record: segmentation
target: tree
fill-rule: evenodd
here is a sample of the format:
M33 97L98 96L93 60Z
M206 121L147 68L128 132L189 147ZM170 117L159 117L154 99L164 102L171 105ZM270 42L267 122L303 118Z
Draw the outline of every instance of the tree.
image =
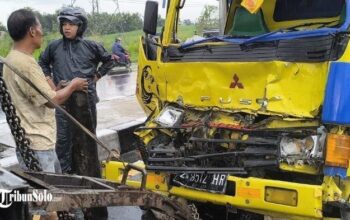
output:
M165 19L164 19L159 15L158 14L157 23L157 27L163 27L165 23Z
M117 13L111 14L105 13L97 13L95 10L95 14L91 13L87 14L88 18L88 24L87 35L102 34L110 34L123 32L127 32L135 30L141 30L143 24L141 15L137 13ZM57 19L58 13L59 15L59 10L52 14L48 14L42 13L31 8L27 8L35 13L39 20L42 25L43 31L46 33L56 32L59 31ZM0 31L6 31L6 27L0 23ZM159 18L160 24L164 24L164 19Z
M90 0L92 7L92 14L99 14L99 0Z
M211 5L205 5L204 9L201 14L197 21L196 26L197 31L201 33L204 29L212 29L219 28L218 8L218 7Z
M7 31L6 27L0 22L0 31Z
M190 19L186 19L182 22L186 25L192 25L193 24L191 20Z
M132 13L122 13L110 14L103 12L105 13L95 14L89 14L88 16L89 24L88 31L89 29L88 34L110 34L120 32L127 32L139 29L143 28L142 27L142 19L140 15L136 13L130 14Z
M58 11L56 11L56 14L43 14L38 11L35 10L29 7L24 8L31 11L36 15L36 16L39 20L42 26L44 32L46 33L53 32L57 31L57 19Z

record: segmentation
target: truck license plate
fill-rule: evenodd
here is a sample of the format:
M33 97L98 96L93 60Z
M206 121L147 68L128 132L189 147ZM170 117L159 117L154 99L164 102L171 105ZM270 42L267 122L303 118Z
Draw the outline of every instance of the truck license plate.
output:
M179 174L174 177L173 181L179 185L200 190L208 191L213 192L224 193L226 186L227 178L227 174L213 173L215 174L197 173L182 173L184 174Z

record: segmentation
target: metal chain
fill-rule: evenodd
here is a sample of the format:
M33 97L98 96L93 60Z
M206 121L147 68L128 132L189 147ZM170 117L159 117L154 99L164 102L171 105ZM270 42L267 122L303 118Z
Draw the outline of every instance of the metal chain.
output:
M5 114L7 122L9 126L17 147L24 162L28 170L38 172L42 171L41 166L34 152L30 147L30 142L28 138L26 138L26 134L25 130L21 125L21 119L17 116L16 109L12 102L11 97L8 91L5 83L2 77L2 65L0 65L0 75L1 73L0 82L0 100L2 109ZM69 216L68 212L59 212L57 213L59 220L69 220L74 219Z
M57 216L59 220L71 220L75 219L73 217L68 214L70 213L63 211L59 211L61 212L57 212Z
M191 205L187 205L190 207L192 214L193 219L196 220L201 220L198 210L195 204L193 203L189 204Z
M28 138L25 137L26 133L24 129L21 125L21 122L18 116L17 116L15 107L12 103L12 101L7 89L6 85L2 77L0 77L0 97L1 107L6 116L6 118L17 147L24 162L28 169L32 171L43 171L38 160L35 155L34 151L30 147L30 142Z

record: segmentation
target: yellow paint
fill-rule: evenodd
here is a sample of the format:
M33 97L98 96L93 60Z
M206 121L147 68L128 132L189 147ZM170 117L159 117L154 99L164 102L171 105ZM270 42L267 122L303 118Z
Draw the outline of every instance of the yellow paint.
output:
M320 170L320 168L304 164L301 165L297 164L291 165L284 163L280 163L280 169L283 170L293 172L304 173L314 175L319 174Z
M341 62L350 62L350 44L347 44L344 54L342 56L338 61Z
M263 197L257 198L256 199L250 198L229 196L227 195L215 194L188 189L180 187L175 187L171 188L170 193L181 197L189 198L188 199L206 202L211 202L215 204L222 205L228 204L237 207L247 209L245 208L263 210L271 212L282 213L290 215L294 215L314 217L321 218L322 203L320 194L322 195L320 186L308 185L269 180L254 178L246 178L248 179L234 177L230 176L229 180L234 180L238 185L243 182L244 186L248 180L252 189L261 189L263 195L265 191L265 187L269 186L289 189L297 191L299 196L298 200L298 204L296 207L277 204L266 202Z
M102 164L102 170L104 174L104 178L111 181L118 183L121 183L123 173L124 169L124 165L120 162L112 161L106 162L105 160ZM148 172L147 175L146 188L150 190L156 190L154 191L166 193L168 192L168 190L167 175L165 173L161 173L157 174L153 172ZM126 185L133 187L138 188L141 186L141 173L137 172L129 172L128 179L127 177ZM135 165L142 167L144 166L142 162L137 162Z
M334 178L336 177L325 176L324 179L322 186L323 188L324 193L323 196L323 201L328 202L334 201L338 201L341 198L342 192L337 185Z
M219 108L223 110L238 111L243 111L255 114L258 113L263 114L290 115L298 117L304 117L313 118L319 113L319 109L323 101L325 85L327 79L328 63L292 63L275 61L273 62L249 62L217 63L165 63L161 65L160 71L164 70L167 83L167 98L163 101L176 102L181 96L185 106L194 107L205 109L212 108ZM239 82L243 84L244 89L234 88L230 88L235 73L239 78ZM257 101L257 99L267 100L267 107ZM201 96L207 96L211 99L203 101ZM248 100L251 104L243 103L242 100Z
M279 188L270 187L266 187L265 190L265 201L278 204L281 204L289 206L297 206L298 199L298 195L296 191L294 190L285 189Z
M243 178L231 176L228 177L228 181L232 181L236 183L236 196L232 196L223 194L218 194L191 189L182 187L168 186L167 175L163 173L158 174L158 175L152 172L148 174L147 189L156 191L165 195L172 195L197 201L208 202L219 205L231 205L240 208L257 212L265 212L272 216L287 215L291 219L303 219L299 217L315 218L318 219L322 217L322 186L316 185L301 184L282 181L254 178ZM266 187L272 187L297 191L298 199L297 206L289 206L272 203L265 201L264 196ZM123 166L120 162L111 162L113 161L106 163L104 167L106 175L106 179L117 182L120 182L120 177L115 174L123 175L121 173ZM139 187L140 185L140 181L127 181L128 186ZM158 184L158 190L156 187Z
M177 103L198 110L213 110L213 122L234 126L241 126L239 122L232 117L232 113L241 112L257 115L259 114L272 116L270 121L265 124L266 128L309 127L319 125L318 118L323 101L326 82L328 76L329 62L317 63L303 63L276 61L260 62L209 62L163 63L162 58L163 48L157 47L157 60L151 61L146 59L141 37L139 51L139 63L137 83L137 98L146 113L154 118L167 103ZM196 201L208 202L219 205L229 205L258 213L268 214L272 216L286 216L290 219L322 219L322 202L331 201L337 201L350 191L347 180L342 182L340 188L332 177L325 177L323 185L312 185L256 178L242 178L229 176L228 180L236 183L236 196L212 193L168 185L169 176L164 173L157 174L150 172L147 178L147 188L166 195L173 195ZM262 9L267 27L271 31L311 22L327 22L338 20L340 17L319 19L305 19L293 21L277 22L273 19L274 7L277 0L270 0L263 3ZM296 206L281 205L265 201L266 186L290 190L296 192L298 201ZM178 45L173 38L176 18L179 16L176 10L181 0L172 0L169 4L163 35L161 43L163 47ZM107 179L119 182L123 168L120 163L114 162L105 163L104 175ZM308 166L281 164L280 168L287 171L314 174L319 174L319 168ZM145 130L137 133L146 144L156 136L159 131ZM350 62L350 45L339 61ZM153 96L148 103L143 102L142 89ZM232 86L235 74L244 88ZM129 180L126 184L136 187L140 187L140 182L136 180ZM241 4L241 0L236 0L230 10L234 10ZM226 30L232 25L232 14L228 18ZM246 139L238 134L232 133L225 136ZM205 43L209 45L222 45L227 43ZM216 128L208 130L209 134L215 134ZM150 121L145 126L158 126ZM149 68L147 74L143 74L146 67ZM315 25L307 28L311 29L319 27ZM137 177L136 172L130 178Z
M165 21L163 36L163 40L162 43L164 46L168 46L172 41L173 32L175 24L175 19L178 15L177 14L176 9L179 5L181 0L173 0L168 2L170 3L170 7L169 5L170 10L168 10L167 15Z
M266 128L285 128L302 127L315 127L319 126L319 121L317 120L306 120L290 121L286 118L284 119L277 119L270 122L266 125Z
M240 122L235 119L235 118L230 115L226 113L214 113L211 120L211 123L219 124L223 124L235 126L239 126L240 124Z
M136 97L146 113L149 114L154 110L158 111L160 109L159 105L161 104L160 101L165 99L166 95L166 82L163 74L159 70L159 64L157 61L149 60L146 58L143 46L143 38L140 38L139 47L138 68ZM143 98L143 89L152 96L150 103L145 104ZM157 53L161 53L159 49Z

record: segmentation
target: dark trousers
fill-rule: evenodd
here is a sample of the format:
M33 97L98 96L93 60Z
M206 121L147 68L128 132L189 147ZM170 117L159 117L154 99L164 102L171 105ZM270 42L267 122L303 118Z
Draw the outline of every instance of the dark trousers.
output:
M56 151L62 167L63 172L76 173L74 174L101 178L101 170L98 158L97 144L94 140L73 123L60 111L56 111L57 129L57 136ZM65 105L66 110L85 127L93 133L96 134L97 117L95 100L89 95L82 92L74 92ZM95 219L93 220L106 219L108 215L107 208L103 207L101 208L90 208L85 211L84 212L85 219Z

